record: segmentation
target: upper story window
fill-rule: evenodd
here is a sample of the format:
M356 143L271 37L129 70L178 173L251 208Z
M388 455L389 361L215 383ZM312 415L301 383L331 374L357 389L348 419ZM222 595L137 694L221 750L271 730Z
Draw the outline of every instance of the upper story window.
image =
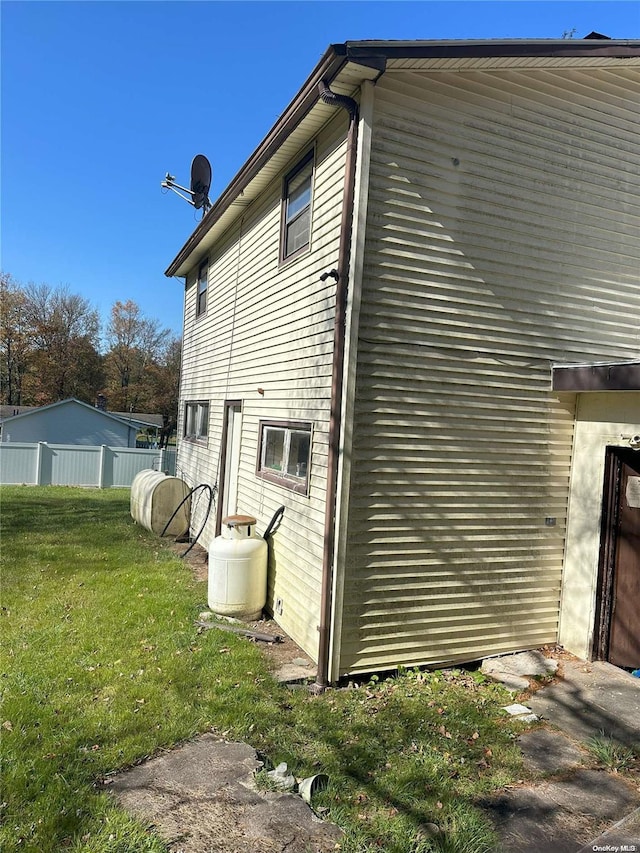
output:
M303 494L308 494L311 445L311 423L300 422L260 421L260 430L257 469L257 475L261 478Z
M311 202L314 153L312 149L294 169L285 176L283 188L281 246L281 261L285 261L303 252L309 247L311 228Z
M185 403L184 436L185 439L192 441L206 442L208 434L209 410L209 401L194 401Z
M200 316L206 312L207 302L208 274L208 259L205 259L200 265L198 269L197 289L196 300L196 317Z

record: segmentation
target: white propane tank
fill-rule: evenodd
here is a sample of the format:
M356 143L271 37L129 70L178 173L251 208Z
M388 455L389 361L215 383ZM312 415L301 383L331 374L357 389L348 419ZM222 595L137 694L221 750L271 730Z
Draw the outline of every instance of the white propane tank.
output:
M267 542L252 530L257 519L244 515L231 515L223 519L222 535L215 538L209 549L208 590L208 605L212 611L221 615L237 617L249 621L259 618L266 603L268 549Z
M190 517L190 499L184 500L189 491L188 484L179 478L168 476L162 472L146 469L136 475L131 485L130 510L132 518L148 530L161 535L169 520L184 499L182 505L171 522L166 532L168 535L178 537L188 533Z

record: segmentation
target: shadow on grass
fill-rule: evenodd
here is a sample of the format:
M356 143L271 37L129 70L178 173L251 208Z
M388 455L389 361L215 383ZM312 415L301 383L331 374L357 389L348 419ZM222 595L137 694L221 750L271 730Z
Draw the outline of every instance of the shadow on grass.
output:
M485 743L501 746L519 756L510 733L497 722L490 725L491 711L475 705L472 697L458 696L455 712L438 706L445 701L429 702L429 695L416 691L416 696L391 696L362 688L354 692L355 699L365 706L366 718L342 727L339 718L334 727L327 725L320 702L309 707L303 728L328 754L316 762L331 778L346 780L346 788L334 792L335 801L341 800L344 808L363 812L359 818L362 835L373 848L384 838L384 849L391 853L403 853L414 848L416 834L426 825L439 827L440 832L419 846L419 850L454 851L461 853L487 853L494 850L495 838L490 820L478 806L478 798L496 786L489 762L495 761L498 774L503 770L503 760L497 756L486 761ZM325 804L333 807L334 803L324 799ZM399 817L403 827L396 826Z
M37 530L43 532L55 532L63 525L102 522L121 522L124 507L128 513L129 499L129 491L107 492L88 489L81 492L77 489L72 490L64 487L6 487L2 488L2 498L1 503L3 527L15 534Z
M64 835L85 833L92 807L81 787L100 774L210 727L253 742L262 739L294 764L319 760L322 769L335 779L345 813L372 850L383 837L386 853L408 853L415 848L415 836L421 824L432 822L442 827L442 837L429 842L433 850L487 853L489 831L474 806L470 778L488 774L484 790L491 787L490 769L481 770L482 742L507 743L490 706L477 704L469 689L458 691L457 706L440 713L446 682L442 676L437 687L411 685L415 694L395 692L396 684L333 693L299 702L269 685L253 649L228 636L199 638L193 624L196 596L184 578L177 586L174 569L140 572L135 561L160 549L150 534L134 526L128 511L128 493L48 487L7 489L3 495L3 523L9 532L7 552L15 580L14 672L27 672L28 679L15 678L12 717L16 751L25 748L16 720L33 739L29 754L41 770L39 797L15 797L25 839L40 831L34 812L48 815L48 831L55 836L40 848L49 853ZM59 775L68 777L74 796L55 789ZM59 582L78 569L78 579L62 594ZM50 581L48 610L42 606L44 580ZM34 618L29 637L25 634L26 614ZM163 558L152 553L150 566ZM52 703L44 716L42 703ZM444 725L452 740L438 730ZM364 795L371 808L357 799ZM459 756L469 762L463 770Z

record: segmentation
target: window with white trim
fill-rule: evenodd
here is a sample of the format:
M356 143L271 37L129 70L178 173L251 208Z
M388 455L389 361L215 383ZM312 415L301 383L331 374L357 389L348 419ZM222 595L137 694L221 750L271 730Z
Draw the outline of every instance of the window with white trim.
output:
M283 187L281 247L280 258L282 262L304 252L309 247L311 230L311 206L314 153L312 149L294 169L285 176Z
M186 440L205 443L208 435L209 409L209 401L191 401L185 403L184 436Z
M200 316L206 312L207 304L208 276L208 259L205 259L200 265L198 271L196 301L196 317Z
M261 478L303 494L308 494L311 446L312 423L281 421L260 421L257 475Z

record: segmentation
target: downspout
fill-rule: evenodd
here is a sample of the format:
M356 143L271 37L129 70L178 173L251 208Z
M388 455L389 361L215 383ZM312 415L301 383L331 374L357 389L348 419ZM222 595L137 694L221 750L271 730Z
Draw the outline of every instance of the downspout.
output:
M329 432L328 465L325 512L323 560L322 572L317 675L314 687L316 692L323 692L328 686L330 640L336 521L335 517L341 430L341 418L345 341L346 312L354 205L358 126L358 105L352 98L332 92L323 79L318 85L321 100L326 104L346 109L349 114L345 171L337 273L332 272L336 278L336 297Z

